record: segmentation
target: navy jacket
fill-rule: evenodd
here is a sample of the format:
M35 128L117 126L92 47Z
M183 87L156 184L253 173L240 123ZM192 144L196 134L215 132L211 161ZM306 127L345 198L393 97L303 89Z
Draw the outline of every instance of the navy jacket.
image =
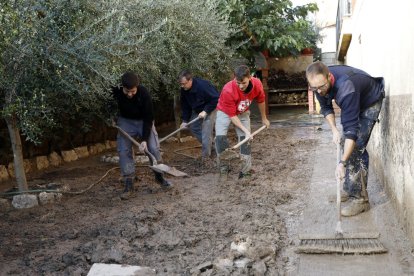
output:
M315 93L318 100L321 106L321 112L325 117L330 114L334 114L332 103L332 99L335 99L336 104L341 108L341 124L342 124L345 137L353 140L357 140L357 134L359 130L359 119L360 113L375 103L383 97L384 85L384 80L382 77L376 78L372 77L362 70L348 66L342 65L338 65L334 66L329 66L329 70L334 77L335 81L333 86L325 97L320 96L318 93Z
M150 135L153 123L154 118L152 100L150 94L147 89L143 86L139 84L137 93L130 99L123 93L123 87L114 87L112 90L114 98L118 106L119 115L124 118L143 121L143 129L142 131L143 135L142 139L147 141Z
M199 113L203 111L207 112L207 114L211 113L216 108L219 96L219 92L210 82L200 78L192 78L192 85L191 89L186 91L182 87L180 91L181 97L180 95L182 114L182 118L183 122L188 122L191 118L192 112Z

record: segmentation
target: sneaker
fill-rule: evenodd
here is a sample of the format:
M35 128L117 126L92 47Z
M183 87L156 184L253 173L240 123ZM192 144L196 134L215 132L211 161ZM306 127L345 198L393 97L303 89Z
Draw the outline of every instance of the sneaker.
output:
M340 193L341 201L341 202L345 202L349 200L349 194L346 192L342 190L341 191L341 195ZM337 198L337 197L336 193L335 195L331 195L328 197L328 201L331 202L336 202Z
M125 185L124 190L120 196L121 199L123 200L127 200L132 197L133 189L134 189L133 184L133 178L127 177L129 178L125 178L124 181Z
M370 209L370 206L368 201L362 198L358 198L350 201L350 203L341 210L341 215L346 217L353 216L357 215Z

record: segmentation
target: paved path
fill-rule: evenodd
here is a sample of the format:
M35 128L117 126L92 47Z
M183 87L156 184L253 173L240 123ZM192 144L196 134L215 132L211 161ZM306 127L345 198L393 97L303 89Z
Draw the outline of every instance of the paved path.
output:
M344 233L367 232L381 232L380 240L389 251L385 254L371 255L316 255L300 254L296 269L291 275L410 275L414 275L414 260L411 250L410 244L397 221L394 209L383 188L372 170L369 174L368 189L372 210L354 217L342 219L342 226ZM298 233L317 234L334 234L336 225L336 202L329 202L328 197L336 194L336 184L334 173L336 162L336 147L331 141L331 133L328 125L324 121L320 131L314 134L320 141L314 156L314 166L309 191L307 206L303 213L302 220L299 226Z

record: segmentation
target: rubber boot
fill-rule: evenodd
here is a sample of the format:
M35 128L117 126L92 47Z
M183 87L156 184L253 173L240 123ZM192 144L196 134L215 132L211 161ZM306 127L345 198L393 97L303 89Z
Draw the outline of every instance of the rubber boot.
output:
M227 136L221 135L217 135L215 139L215 145L217 156L217 164L219 171L220 175L219 176L219 180L227 180L229 169L228 160L224 160L222 156L221 155L229 146L227 138Z
M132 194L134 190L133 183L133 177L125 177L124 180L124 189L120 197L123 200L127 200L132 197Z
M241 160L243 161L241 167L241 169L239 175L239 179L245 178L249 178L251 175L251 168L252 164L251 159L251 155L249 154L241 154Z
M164 178L162 173L154 171L155 179L160 185L162 188L167 189L168 189L172 187L172 185L169 181Z

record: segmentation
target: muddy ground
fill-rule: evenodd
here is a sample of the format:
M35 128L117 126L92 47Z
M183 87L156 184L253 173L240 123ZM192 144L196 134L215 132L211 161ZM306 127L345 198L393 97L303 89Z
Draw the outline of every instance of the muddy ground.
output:
M285 250L295 242L288 229L295 225L303 207L312 171L313 150L318 141L306 134L315 132L315 126L301 126L302 135L298 135L298 126L272 124L271 128L259 134L252 143L253 168L254 172L249 180L238 181L237 177L239 164L234 161L228 180L220 180L214 166L202 166L199 160L174 153L178 148L195 147L181 152L197 158L201 151L196 140L184 143L168 142L162 144L164 163L186 172L192 177L186 178L167 177L174 183L174 188L166 191L161 189L154 180L151 170L146 167L138 167L138 180L134 197L126 202L118 199L123 187L118 183L119 171L115 170L86 193L74 196L64 195L60 202L23 210L11 210L0 213L0 275L86 275L93 263L112 263L136 265L154 268L158 275L284 275L292 263ZM99 179L115 165L99 161L101 156L95 156L29 176L29 183L33 188L50 183L68 186L71 191L82 190Z

